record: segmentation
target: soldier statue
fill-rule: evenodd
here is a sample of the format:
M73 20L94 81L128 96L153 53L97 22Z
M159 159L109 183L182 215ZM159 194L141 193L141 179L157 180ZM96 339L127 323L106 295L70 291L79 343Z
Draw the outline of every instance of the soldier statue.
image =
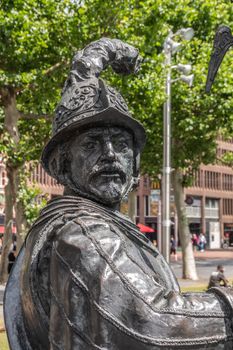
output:
M5 321L11 350L102 350L213 349L233 349L233 290L229 288L212 288L206 293L192 293L182 294L171 269L154 245L142 234L131 220L119 212L119 206L122 199L138 183L140 154L145 143L145 132L143 126L131 116L121 95L99 78L100 72L110 65L116 73L127 74L138 70L140 59L135 48L119 40L103 38L92 43L75 55L70 73L63 89L61 101L56 110L52 137L44 149L42 156L42 165L48 173L64 186L64 195L50 201L30 230L12 271L5 293Z

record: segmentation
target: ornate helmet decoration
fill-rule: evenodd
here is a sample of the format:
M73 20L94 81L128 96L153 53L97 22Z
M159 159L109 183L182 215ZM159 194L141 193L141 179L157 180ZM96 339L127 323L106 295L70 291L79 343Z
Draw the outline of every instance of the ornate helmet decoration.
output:
M206 85L206 92L210 93L210 91L218 70L224 57L226 53L233 44L233 37L230 28L224 25L220 25L215 34L213 51L211 55L211 60L210 58L208 73Z
M106 69L109 64L115 72L125 74L136 73L139 68L141 60L138 54L138 50L131 46L119 40L113 39L103 38L90 44L75 55L72 64L72 68L63 88L61 101L56 109L53 124L53 128L52 137L43 150L41 161L44 168L51 176L56 177L53 170L52 161L52 155L59 145L72 137L72 133L86 128L98 125L102 126L104 125L121 126L130 130L134 136L134 140L137 151L136 158L136 163L139 163L140 153L145 143L145 131L142 125L130 115L128 108L123 98L116 90L109 86L102 80L98 78L102 70Z

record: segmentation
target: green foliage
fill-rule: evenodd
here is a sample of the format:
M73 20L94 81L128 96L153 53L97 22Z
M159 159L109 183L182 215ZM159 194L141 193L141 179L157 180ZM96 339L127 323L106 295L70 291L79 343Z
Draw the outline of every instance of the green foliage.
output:
M164 66L163 43L170 29L174 32L183 27L193 27L196 35L192 41L183 43L183 49L173 57L173 63L191 63L195 74L194 86L191 90L181 82L173 83L172 88L172 167L184 169L197 168L201 162L207 164L215 160L216 135L220 130L232 132L233 80L233 72L230 68L232 60L232 52L227 53L210 95L206 95L204 90L211 50L216 27L223 23L233 28L233 19L232 2L228 0L113 0L88 0L84 1L72 0L55 1L51 0L3 0L0 6L0 87L12 86L17 93L17 109L24 114L33 113L40 115L52 115L60 96L60 91L68 71L69 64L75 51L81 48L91 41L96 40L103 36L114 37L124 40L139 48L141 54L145 59L140 72L137 76L121 77L112 73L109 68L102 76L120 90L131 108L132 114L141 121L146 128L148 139L142 159L142 171L155 175L161 172L162 164L162 117L165 98L164 88L166 71ZM15 164L20 164L31 159L37 159L44 144L49 137L50 121L41 119L29 120L19 119L19 127L21 138L17 146L10 141L8 136L4 135L0 151ZM177 73L173 70L173 78L178 78Z
M35 221L38 216L40 211L46 204L47 200L45 196L43 195L41 190L35 185L32 187L27 186L26 182L23 180L20 185L20 187L18 193L17 199L22 202L24 209L24 214L28 225L30 226Z
M223 164L225 165L233 168L233 153L229 151L224 153L219 161Z
M233 79L233 71L229 70L232 60L232 53L228 52L221 67L210 95L205 94L205 85L212 46L216 27L223 23L233 28L232 1L210 0L178 0L138 1L134 0L122 1L107 1L103 7L99 1L94 0L85 2L89 17L95 12L100 14L96 22L97 32L120 38L138 47L142 56L146 59L139 74L134 77L117 77L107 71L105 76L110 82L119 88L131 108L133 115L141 121L146 128L148 140L142 159L142 171L155 176L161 172L162 164L163 105L165 98L164 90L166 70L164 66L163 43L170 29L174 32L183 27L192 27L195 31L195 37L189 42L183 42L183 49L173 57L173 64L179 63L192 63L195 78L194 85L191 89L179 81L172 84L172 167L186 170L195 169L202 163L206 164L214 162L216 158L216 137L219 131L227 130L232 133ZM179 75L173 70L173 80ZM189 184L190 180L187 175L184 183ZM112 22L109 22L109 12L112 16ZM189 170L186 174L193 174ZM177 42L182 38L177 37Z

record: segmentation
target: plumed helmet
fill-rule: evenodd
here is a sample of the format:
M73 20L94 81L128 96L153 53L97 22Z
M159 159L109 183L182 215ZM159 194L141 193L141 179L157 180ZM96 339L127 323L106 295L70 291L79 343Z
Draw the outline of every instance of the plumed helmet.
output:
M141 59L138 55L138 50L131 46L117 39L111 39L103 38L90 44L84 49L76 54L72 63L72 68L68 78L65 83L62 93L62 97L60 102L56 109L55 116L53 123L52 137L43 150L41 161L44 168L51 176L56 177L53 170L52 161L52 155L59 145L72 137L72 133L95 126L102 126L107 125L124 127L133 133L135 146L137 150L136 159L140 158L140 153L145 143L145 131L142 125L130 115L128 108L122 96L114 89L106 84L103 80L99 79L100 73L110 64L115 72L123 74L136 73L139 68Z

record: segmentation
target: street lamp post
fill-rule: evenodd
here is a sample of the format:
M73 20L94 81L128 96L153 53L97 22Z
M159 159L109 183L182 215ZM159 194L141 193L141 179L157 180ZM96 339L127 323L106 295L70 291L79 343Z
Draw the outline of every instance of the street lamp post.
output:
M186 29L182 29L174 34L170 32L164 44L164 49L166 73L166 84L165 86L166 100L164 104L163 115L163 161L162 184L162 253L165 259L169 262L170 254L170 230L171 226L170 213L170 199L171 177L171 86L172 82L178 80L182 80L187 83L191 86L193 79L193 75L187 76L185 74L189 73L191 69L191 65L185 65L179 64L176 66L171 66L172 55L180 49L181 44L176 42L172 40L173 37L179 35L183 37L184 39L189 40L191 39L194 33L191 27ZM171 76L172 69L176 69L180 72L185 73L178 78L172 81Z
M171 52L170 45L166 45L164 49L165 57L165 67L167 67L166 84L165 86L166 100L164 104L163 117L163 163L162 186L162 252L166 261L169 261L170 254L169 250L170 238L170 202L171 164Z

